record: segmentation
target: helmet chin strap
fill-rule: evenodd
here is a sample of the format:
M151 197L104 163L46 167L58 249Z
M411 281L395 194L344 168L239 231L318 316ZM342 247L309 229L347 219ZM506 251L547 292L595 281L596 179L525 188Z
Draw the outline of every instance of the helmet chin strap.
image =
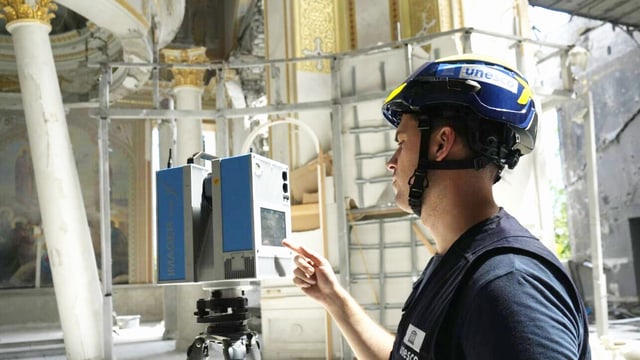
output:
M421 132L420 148L418 158L418 164L413 174L410 178L408 184L410 187L408 198L408 203L414 213L419 217L421 216L422 202L424 191L428 188L429 184L427 173L429 169L439 170L482 169L492 161L482 156L470 159L433 161L428 160L429 146L430 142L431 128L430 120L426 117L420 117L418 121L418 128ZM500 171L499 170L494 183L500 179Z
M413 174L410 178L408 183L410 187L408 198L408 203L414 213L419 217L421 216L422 204L422 200L424 192L429 185L427 175L427 171L429 162L428 157L431 129L431 123L428 117L424 116L420 116L418 119L418 128L421 132L420 148L418 156L418 164Z

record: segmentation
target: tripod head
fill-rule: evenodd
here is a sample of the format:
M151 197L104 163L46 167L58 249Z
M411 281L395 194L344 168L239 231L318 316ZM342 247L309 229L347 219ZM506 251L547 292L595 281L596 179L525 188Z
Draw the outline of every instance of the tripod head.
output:
M194 314L197 318L197 323L209 323L207 330L208 334L224 336L228 337L232 340L237 340L241 337L246 335L249 331L247 324L248 316L248 301L244 294L244 290L239 290L239 296L225 297L223 290L213 290L210 299L199 299L196 304L197 310Z
M211 352L215 347L222 348L222 355L225 360L240 359L260 359L259 343L255 338L256 334L248 329L248 302L244 290L236 288L212 290L210 299L197 299L195 314L197 323L209 323L205 332L196 337L187 352L188 360L210 359Z

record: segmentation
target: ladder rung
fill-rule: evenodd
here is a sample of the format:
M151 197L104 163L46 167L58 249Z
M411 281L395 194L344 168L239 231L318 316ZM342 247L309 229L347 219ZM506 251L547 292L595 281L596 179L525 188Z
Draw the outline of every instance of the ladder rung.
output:
M350 244L349 247L351 249L355 249L372 250L383 248L383 249L400 248L412 247L418 245L422 244L417 241L413 243L409 242L401 242L385 243L381 246L380 244Z
M395 152L395 150L387 150L389 151L385 151L376 153L370 153L356 154L355 157L356 160L368 159L381 158L381 157L388 158L392 156Z
M413 276L414 276L414 274L410 272L399 272L395 273L387 273L383 274L383 279L398 278L409 278ZM351 278L352 281L355 280L379 279L380 275L378 274L351 274L350 278Z
M353 128L349 129L349 133L354 134L372 133L376 133L388 131L395 131L395 128L394 128L390 126L385 125L381 126L373 126L369 127Z
M391 177L389 176L384 176L382 177L378 177L370 178L364 179L366 178L358 178L355 180L356 184L365 184L378 183L391 182Z
M387 303L385 304L363 304L362 307L366 310L380 310L381 306L385 309L402 309L403 305L404 304L396 303Z

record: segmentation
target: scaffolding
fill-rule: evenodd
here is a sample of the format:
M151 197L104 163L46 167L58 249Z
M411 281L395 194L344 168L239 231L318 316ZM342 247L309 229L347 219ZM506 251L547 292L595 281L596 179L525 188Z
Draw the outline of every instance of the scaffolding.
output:
M367 161L384 161L393 154L392 133L382 120L379 126L361 125L358 116L358 106L368 102L375 102L379 105L388 94L390 82L387 66L381 61L378 67L378 87L364 91L357 91L356 77L349 65L358 59L365 62L372 58L401 51L404 55L404 67L401 71L405 77L414 69L413 51L423 49L438 39L453 38L459 43L459 52L469 52L473 49L472 36L483 36L508 42L516 64L523 67L526 61L523 48L525 44L537 46L542 52L537 58L537 64L554 59L564 62L572 46L538 41L527 38L490 32L472 28L462 28L449 31L400 40L367 48L336 54L318 55L300 58L262 60L250 63L169 64L161 63L104 63L91 65L102 67L100 106L90 112L92 116L100 119L99 134L102 169L109 164L108 135L110 121L121 119L215 119L217 127L224 134L216 144L216 151L222 156L228 154L229 138L226 120L245 116L290 114L324 109L330 113L331 129L331 144L335 169L345 169L345 136L351 136L354 142L355 176L356 197L358 203L365 204L366 186L388 183L388 176L366 176L363 163ZM109 101L109 78L113 70L122 67L151 67L156 73L159 68L179 67L212 70L219 74L225 71L250 67L266 71L275 67L309 61L330 61L331 99L286 104L279 98L281 81L272 81L276 98L266 106L239 109L227 107L224 99L223 76L219 81L215 109L191 110L160 109L158 95L154 93L155 108L113 108ZM386 301L386 279L397 278L416 279L423 264L417 255L417 249L426 244L417 239L416 224L419 218L388 210L394 208L394 204L387 204L350 211L346 205L348 196L344 177L334 175L334 186L337 205L337 238L339 249L339 279L349 291L354 281L375 281L379 288L373 290L375 302L363 304L365 310L377 312L380 323L384 326L392 316L389 311L399 312L402 303ZM378 253L377 274L351 272L352 253L375 249ZM410 270L389 273L384 267L390 249L410 249ZM410 235L407 242L389 242L384 236L384 227L392 223L402 223ZM379 238L371 243L363 244L355 240L353 235L359 227L372 225L378 228ZM384 140L384 149L374 152L363 151L361 137L365 134L380 134ZM109 180L108 171L101 171L101 199L108 196ZM552 93L561 95L560 101L567 101L573 89L564 87ZM345 130L344 112L348 110L353 110L353 126ZM103 225L109 223L108 200L101 205ZM570 69L560 65L561 78L570 83ZM102 246L109 246L109 228L102 228ZM352 354L343 341L343 354L346 359ZM344 79L351 79L348 87L352 90L346 94ZM557 101L558 97L549 96L546 100L550 103ZM271 71L272 77L278 77L281 71ZM159 81L156 75L152 81ZM104 279L111 279L106 273ZM594 268L602 265L594 263Z

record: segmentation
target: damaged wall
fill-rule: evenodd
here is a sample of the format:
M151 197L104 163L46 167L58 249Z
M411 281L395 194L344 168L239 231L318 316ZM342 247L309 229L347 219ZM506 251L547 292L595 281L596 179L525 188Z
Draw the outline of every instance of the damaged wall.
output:
M640 281L640 230L636 229L632 238L631 223L637 227L640 216L640 164L639 157L640 143L636 137L640 132L640 70L640 34L625 32L608 24L573 18L575 33L581 34L576 43L591 52L587 68L577 76L576 93L582 94L590 90L593 95L602 241L604 263L610 301L637 301ZM563 165L567 199L567 208L573 260L580 264L591 259L588 210L585 150L585 131L582 121L588 118L588 104L585 96L578 95L576 100L571 101L558 108L560 139L560 151ZM586 265L580 265L581 280L587 300L592 299L591 272Z

